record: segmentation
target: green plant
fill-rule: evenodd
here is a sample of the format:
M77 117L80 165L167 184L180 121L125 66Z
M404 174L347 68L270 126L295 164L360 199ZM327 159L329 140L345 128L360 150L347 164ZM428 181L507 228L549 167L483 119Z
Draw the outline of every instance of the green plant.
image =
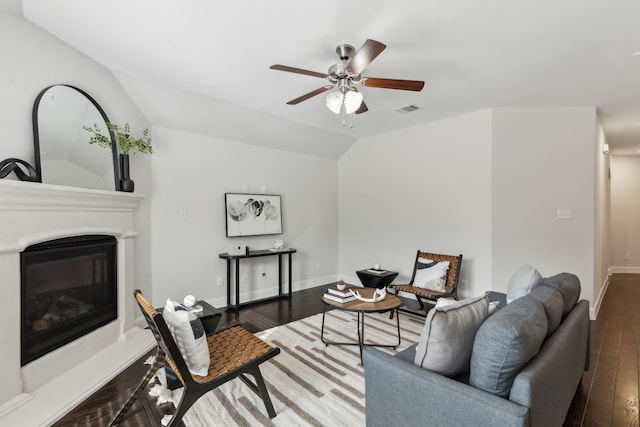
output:
M107 123L107 127L114 133L116 141L122 151L122 154L128 155L138 153L152 154L151 140L148 129L144 129L141 138L135 138L130 135L130 127L128 123L125 123L124 128L120 128L117 124ZM89 143L98 145L105 148L112 148L112 143L109 135L103 135L97 124L94 124L93 127L83 126L86 131L93 133Z

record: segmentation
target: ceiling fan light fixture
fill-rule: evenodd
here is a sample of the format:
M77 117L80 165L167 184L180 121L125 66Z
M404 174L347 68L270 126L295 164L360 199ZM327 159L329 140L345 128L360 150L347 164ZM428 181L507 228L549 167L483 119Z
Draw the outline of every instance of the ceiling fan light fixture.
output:
M344 97L344 102L345 110L346 114L351 114L359 109L363 101L363 97L362 93L354 91L348 91Z
M344 99L344 95L338 91L334 91L328 93L326 100L326 105L329 110L336 114L340 114L340 113Z

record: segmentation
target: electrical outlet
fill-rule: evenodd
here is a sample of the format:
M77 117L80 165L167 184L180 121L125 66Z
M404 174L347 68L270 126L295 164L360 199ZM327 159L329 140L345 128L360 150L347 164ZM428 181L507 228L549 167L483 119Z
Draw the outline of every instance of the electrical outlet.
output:
M217 286L219 287L223 287L224 285L224 278L221 276L220 275L217 279Z
M240 280L244 283L247 283L248 281L248 277L245 273L243 276L242 274L242 280Z
M320 270L321 266L321 263L319 262L317 262L316 269L319 270Z
M629 260L630 260L631 255L627 253L627 254L624 255L624 259L628 261Z

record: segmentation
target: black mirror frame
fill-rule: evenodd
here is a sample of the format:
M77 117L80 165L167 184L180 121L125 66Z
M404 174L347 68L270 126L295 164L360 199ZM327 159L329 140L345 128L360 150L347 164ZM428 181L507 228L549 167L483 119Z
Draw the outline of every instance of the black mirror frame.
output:
M38 182L42 183L41 159L40 152L38 121L38 109L41 99L48 90L54 87L61 86L65 86L77 91L88 99L96 108L106 123L110 122L106 114L100 105L86 92L74 86L65 84L57 84L46 87L39 93L35 100L32 112L32 122L34 138L34 146L35 168ZM117 145L114 133L110 128L109 133L112 145L112 153L114 177L114 185L115 191L121 191L119 183L120 181Z

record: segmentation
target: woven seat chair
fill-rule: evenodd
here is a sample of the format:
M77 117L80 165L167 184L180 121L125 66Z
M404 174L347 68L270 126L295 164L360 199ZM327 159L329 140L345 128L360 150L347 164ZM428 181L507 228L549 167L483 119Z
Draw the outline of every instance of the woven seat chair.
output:
M394 289L395 293L402 292L413 294L420 305L420 310L424 311L424 313L402 308L400 310L416 314L426 315L426 312L423 300L428 300L432 303L442 297L451 297L458 300L458 295L457 290L462 259L463 255L448 255L425 252L418 250L414 264L412 276L409 284L398 284L390 285L390 288ZM413 285L416 274L419 264L419 259L426 259L434 261L449 261L449 267L445 282L445 291L443 292L420 288Z
M210 359L210 366L206 377L191 374L162 315L153 308L140 291L136 290L134 295L158 344L154 363L140 383L111 422L110 426L117 425L124 419L127 412L158 370L168 364L184 387L182 397L168 426L177 426L186 412L202 395L235 378L239 378L263 400L269 417L273 419L276 415L258 365L279 354L280 349L269 345L240 326L236 326L219 331L207 337ZM246 374L251 375L255 381L251 381Z

